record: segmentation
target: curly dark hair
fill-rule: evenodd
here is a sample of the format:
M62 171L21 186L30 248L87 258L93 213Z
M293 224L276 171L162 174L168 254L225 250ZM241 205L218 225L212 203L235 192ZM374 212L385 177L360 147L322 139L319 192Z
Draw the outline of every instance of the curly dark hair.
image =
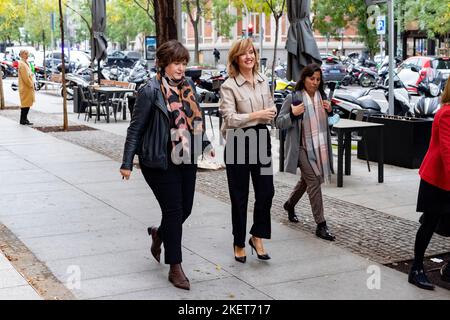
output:
M322 97L323 96L325 95L324 86L323 76L321 68L318 64L312 63L307 65L306 65L301 72L300 76L300 80L297 83L294 90L299 91L305 89L305 80L307 77L311 77L315 72L320 72L320 78L319 91Z
M183 44L176 40L171 40L164 43L157 49L156 54L156 64L157 68L161 71L165 69L170 63L175 62L184 62L188 63L190 59L189 51L183 46Z

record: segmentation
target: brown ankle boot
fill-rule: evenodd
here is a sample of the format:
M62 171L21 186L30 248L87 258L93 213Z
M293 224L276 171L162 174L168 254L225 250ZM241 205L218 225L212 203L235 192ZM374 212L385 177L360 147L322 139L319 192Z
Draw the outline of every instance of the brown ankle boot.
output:
M157 233L158 229L158 228L153 226L149 228L148 229L148 233L152 238L151 252L153 256L157 261L159 264L160 260L161 250L162 240L159 238Z
M190 290L190 285L189 280L184 273L181 264L172 264L174 265L170 265L170 268L168 276L168 280L176 287L186 290Z

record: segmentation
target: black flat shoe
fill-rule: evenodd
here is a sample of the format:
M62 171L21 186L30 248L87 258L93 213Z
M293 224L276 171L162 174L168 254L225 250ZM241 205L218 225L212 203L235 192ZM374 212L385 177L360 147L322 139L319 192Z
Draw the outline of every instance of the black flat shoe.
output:
M332 241L336 240L335 239L335 236L330 233L327 226L320 227L318 226L316 230L316 236L325 240Z
M250 245L252 249L252 255L254 250L255 251L256 251L258 259L263 260L268 260L272 258L267 254L268 253L260 255L257 251L257 250L250 238L249 241L249 245Z
M411 269L408 276L408 282L422 289L430 290L434 290L434 286L428 279L423 269L417 270L415 270Z
M292 209L287 206L287 204L286 202L283 206L283 207L288 213L288 218L290 222L297 223L300 221L295 213L295 211L293 207Z

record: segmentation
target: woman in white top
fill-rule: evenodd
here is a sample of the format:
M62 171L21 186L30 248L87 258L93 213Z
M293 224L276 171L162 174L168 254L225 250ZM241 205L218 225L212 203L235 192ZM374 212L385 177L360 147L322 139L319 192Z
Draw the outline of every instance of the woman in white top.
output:
M264 249L262 239L271 239L271 224L270 211L274 194L273 177L271 161L271 150L270 135L267 126L274 118L276 114L276 108L273 101L267 79L257 71L259 58L251 39L240 39L233 44L228 56L228 73L230 77L222 84L220 110L224 120L222 129L222 133L226 136L225 160L229 190L232 206L232 220L234 241L233 245L235 260L242 263L246 261L245 245L249 183L251 175L255 196L253 223L250 232L252 236L249 240L249 244L257 253L258 259L267 260L271 258Z

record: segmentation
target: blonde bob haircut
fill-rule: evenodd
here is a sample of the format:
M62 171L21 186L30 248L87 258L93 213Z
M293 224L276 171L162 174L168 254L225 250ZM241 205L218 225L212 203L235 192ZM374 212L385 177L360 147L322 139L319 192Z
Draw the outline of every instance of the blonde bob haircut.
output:
M256 73L259 69L259 55L255 48L251 39L248 38L244 39L240 39L234 42L228 54L227 70L229 77L234 77L238 76L240 72L239 68L238 57L242 55L246 54L249 49L252 48L255 54L255 64L253 68L253 72Z
M22 59L22 55L25 54L29 55L29 51L25 49L21 49L19 53L19 58L20 56Z

